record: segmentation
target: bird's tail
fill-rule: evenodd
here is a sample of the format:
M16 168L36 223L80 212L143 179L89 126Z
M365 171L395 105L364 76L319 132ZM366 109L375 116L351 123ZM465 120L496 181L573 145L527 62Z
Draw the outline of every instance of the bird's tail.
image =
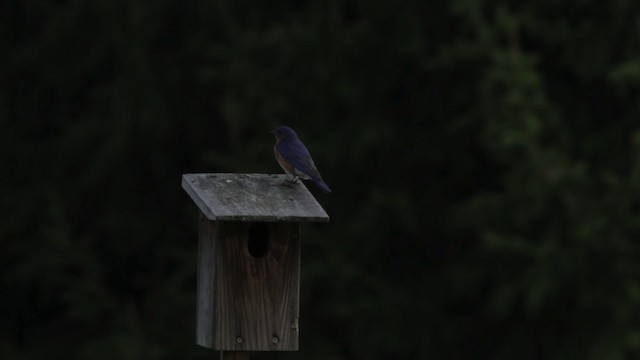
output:
M321 179L313 179L314 183L324 192L326 193L330 193L331 191L331 190L327 184Z

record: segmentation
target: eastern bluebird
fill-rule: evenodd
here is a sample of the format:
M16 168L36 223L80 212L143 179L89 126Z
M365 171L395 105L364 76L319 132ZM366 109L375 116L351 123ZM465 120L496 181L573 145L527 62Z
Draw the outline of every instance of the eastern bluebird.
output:
M274 153L277 161L286 173L294 176L294 179L301 178L306 180L310 179L322 190L327 193L331 192L329 186L322 180L321 176L314 163L306 147L299 139L294 130L286 126L281 126L272 131L276 139L276 143L274 147Z

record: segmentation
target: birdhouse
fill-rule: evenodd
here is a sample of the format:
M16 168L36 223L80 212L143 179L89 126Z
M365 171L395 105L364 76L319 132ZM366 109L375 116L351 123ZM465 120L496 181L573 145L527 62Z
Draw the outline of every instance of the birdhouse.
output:
M196 344L223 351L298 351L299 335L300 243L300 224L304 222L327 222L329 217L301 181L292 182L284 175L250 174L183 174L182 186L201 211L199 225L197 292Z

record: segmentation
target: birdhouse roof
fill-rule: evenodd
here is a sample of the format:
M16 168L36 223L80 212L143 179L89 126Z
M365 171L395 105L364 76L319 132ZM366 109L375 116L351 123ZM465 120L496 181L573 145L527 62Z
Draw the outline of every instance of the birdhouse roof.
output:
M206 217L211 220L222 221L279 221L302 222L329 222L329 217L302 182L290 183L286 175L252 174L221 173L184 174L182 178L182 186Z

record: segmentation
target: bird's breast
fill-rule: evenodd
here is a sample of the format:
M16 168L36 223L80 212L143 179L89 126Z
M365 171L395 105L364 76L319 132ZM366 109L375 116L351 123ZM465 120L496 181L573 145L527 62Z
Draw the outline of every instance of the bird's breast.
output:
M274 154L276 159L278 163L285 172L290 175L294 175L295 173L295 167L285 159L284 158L280 153L277 148L277 146L274 146Z
M297 169L297 168L283 157L278 150L276 145L274 147L274 154L276 159L278 163L287 174L290 175L296 176L303 179L310 179L310 177L306 174Z

